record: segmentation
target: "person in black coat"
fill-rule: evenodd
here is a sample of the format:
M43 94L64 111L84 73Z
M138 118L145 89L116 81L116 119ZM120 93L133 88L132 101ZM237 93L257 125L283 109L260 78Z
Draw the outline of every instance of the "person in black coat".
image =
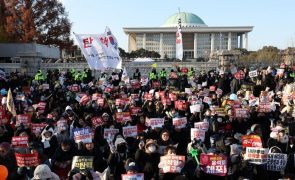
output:
M57 148L58 143L57 138L54 134L54 128L55 127L47 125L43 130L41 134L41 143L43 144L44 154L48 156L50 158L54 155L55 151Z
M96 171L103 172L107 167L106 161L104 161L102 157L102 153L99 150L95 145L93 142L89 142L91 143L82 143L82 145L81 149L78 150L78 155L81 156L92 156L94 157L93 161L93 165L94 171Z
M136 153L135 156L135 161L137 165L138 163L139 168L139 172L143 172L145 175L145 179L148 180L153 179L151 178L158 179L159 174L159 170L158 165L160 161L160 154L156 151L160 148L159 147L156 142L152 139L148 139L145 146L143 145L145 144L139 144L139 148Z
M61 144L56 150L51 162L52 162L52 166L53 172L55 172L60 178L61 179L66 178L71 168L72 160L75 155L77 155L77 149L73 142L71 140L67 139L64 139Z

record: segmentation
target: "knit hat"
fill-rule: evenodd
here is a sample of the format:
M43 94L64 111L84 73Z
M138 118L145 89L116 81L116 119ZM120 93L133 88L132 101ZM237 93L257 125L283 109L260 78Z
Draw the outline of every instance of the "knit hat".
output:
M31 179L35 180L40 179L44 179L59 180L59 178L55 173L51 172L50 168L45 164L41 164L37 166L34 172L34 177Z
M119 134L116 138L115 143L114 144L117 149L117 147L118 145L124 143L126 144L127 143L125 139L120 135Z
M157 147L155 148L159 148L159 147L156 141L152 139L148 139L146 143L145 148L147 149L149 145L153 144Z
M129 162L127 166L126 164L125 170L126 168L126 171L138 171L138 168L136 164L134 163L136 162Z
M65 111L70 110L72 111L72 107L70 106L66 106L66 107Z

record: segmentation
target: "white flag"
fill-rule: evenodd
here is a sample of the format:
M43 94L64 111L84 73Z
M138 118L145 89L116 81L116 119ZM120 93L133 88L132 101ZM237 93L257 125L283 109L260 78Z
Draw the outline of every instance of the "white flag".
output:
M179 16L178 24L178 28L176 34L176 58L181 60L182 62L183 56L183 44L182 39L181 24L181 20Z
M105 33L103 34L80 34L82 35L75 34L78 41L80 47L84 55L87 60L90 69L103 70L107 68L112 68L121 69L122 61L122 60L119 55L118 44L116 39L107 26Z
M122 78L124 81L127 77L128 79L128 76L127 71L125 66L122 74Z
M2 80L6 81L6 77L5 70L0 68L0 80Z
M103 64L100 58L99 57L99 53L97 49L101 49L100 46L100 41L97 40L99 35L81 34L75 34L76 37L80 48L83 54L86 59L90 69L102 70L104 69Z

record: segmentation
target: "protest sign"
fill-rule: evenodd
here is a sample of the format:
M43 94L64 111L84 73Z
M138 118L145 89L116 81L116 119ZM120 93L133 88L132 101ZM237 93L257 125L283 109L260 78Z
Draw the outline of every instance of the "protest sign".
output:
M242 108L236 108L233 110L235 110L234 114L236 118L248 118L249 117L249 113L248 109Z
M183 67L181 69L182 74L184 74L188 73L188 69L189 68Z
M74 139L76 143L82 142L84 143L88 143L92 142L92 134L91 129L87 128L77 128L75 129L74 130Z
M68 87L69 90L73 92L79 92L80 90L80 88L78 84L74 84L74 85Z
M190 111L191 113L200 112L201 110L201 104L194 104L196 105L191 105L190 107Z
M145 93L143 99L146 100L152 100L153 98L153 94Z
M92 118L91 121L94 128L95 128L104 124L104 123L101 117L98 117L96 116Z
M277 75L282 76L284 73L284 69L280 69L282 68L278 69L277 70Z
M187 123L187 118L185 117L181 117L183 118L173 118L173 125L177 128L185 128Z
M204 142L205 136L205 130L203 130L195 128L191 128L191 140L193 141L194 139L198 140L202 140L200 141Z
M267 156L267 170L272 171L281 171L285 170L285 169L287 162L287 154L279 153L269 153Z
M14 136L13 138L12 136L12 141L11 143L13 147L28 147L28 137L26 136Z
M208 103L206 104L211 104L212 99L209 97L204 97L203 102Z
M149 126L153 128L159 127L157 128L162 128L162 127L164 124L164 118L149 118L151 119L147 118L146 119L146 123L145 121L146 126Z
M128 127L123 127L123 135L125 138L128 137L136 137L137 135L137 126L126 126Z
M168 97L169 97L171 101L177 101L177 95L173 93L169 93Z
M140 89L141 85L141 83L136 79L132 80L130 82L132 89Z
M79 170L92 169L93 169L93 161L94 157L92 156L74 156L73 159L71 169L78 168Z
M21 114L16 116L18 117L15 119L17 119L16 124L16 126L20 126L21 123L26 126L29 126L31 122L31 116L27 114Z
M190 88L185 88L185 93L189 95L193 94L192 93L192 89Z
M202 153L200 156L200 165L202 169L205 173L220 176L226 176L227 172L227 157L223 155L210 155Z
M174 102L175 108L176 109L183 111L185 111L188 107L188 103L184 100L179 100Z
M31 132L35 134L40 134L43 129L47 124L45 123L31 123Z
M242 146L243 148L250 147L262 147L262 142L260 136L256 135L243 135L242 138Z
M131 117L130 112L117 112L115 116L117 122L119 123L129 121L131 121Z
M245 74L244 71L241 70L239 71L238 72L234 74L234 77L239 80L244 79L245 78Z
M169 155L165 155L167 156L161 156L160 161L159 168L161 173L180 173L185 164L185 156Z
M98 106L104 106L104 102L105 102L104 98L98 98L96 102Z
M161 83L158 81L153 81L152 83L152 87L155 89L157 89L161 87Z
M207 122L195 122L194 124L194 128L206 131L209 129L209 123Z
M109 129L105 128L104 131L104 139L113 140L115 135L118 133L119 133L119 129Z
M142 76L141 79L141 86L146 86L147 85L149 81L148 77L144 76Z
M49 88L49 84L42 84L43 91L44 90L48 90Z
M246 153L244 157L245 160L249 160L250 163L257 164L263 164L267 163L267 160L268 148L252 147L246 147Z
M139 101L139 94L131 94L131 99L135 101Z
M216 86L211 86L210 85L209 90L212 92L216 91Z
M219 87L216 91L217 96L218 95L222 95L223 92L221 88L220 90Z
M255 71L250 71L249 73L249 77L252 78L259 76L258 75L257 70L253 70Z
M161 98L161 101L163 105L167 105L167 106L171 105L171 99L167 98Z
M271 111L270 106L270 102L262 103L264 102L259 102L258 111L259 112L266 112L267 113Z
M67 127L67 121L64 119L60 119L62 120L57 121L57 125L56 123L58 132L61 132L62 130L66 130L65 127Z
M38 153L29 154L25 154L15 153L16 160L17 162L17 166L22 167L26 166L29 167L37 166L39 164Z
M112 88L110 87L105 87L104 92L109 93L113 92L112 91Z
M92 94L92 100L95 101L102 97L102 94L101 94L96 93Z
M131 107L130 110L130 115L133 116L138 116L139 113L141 113L142 109L141 107Z
M142 173L138 173L136 174L122 174L121 176L122 180L144 180L144 174Z

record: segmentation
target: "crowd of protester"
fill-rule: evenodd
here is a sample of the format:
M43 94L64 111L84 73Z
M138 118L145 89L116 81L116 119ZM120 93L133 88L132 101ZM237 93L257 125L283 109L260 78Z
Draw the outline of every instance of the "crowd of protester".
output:
M142 75L139 68L129 76L125 72L102 73L97 79L93 77L89 69L79 73L75 70L67 71L54 70L46 73L39 71L34 78L18 73L13 73L0 82L0 118L0 166L8 171L8 179L116 179L122 179L124 174L138 174L138 180L142 177L147 180L168 179L166 180L181 179L295 179L294 147L295 133L295 88L293 67L267 67L252 71L246 68L232 66L228 71L216 70L197 72L192 69L176 67L170 71L163 69L154 69L147 75ZM285 154L287 158L279 159L272 165L278 169L270 168L268 156L261 155L266 148L266 154ZM81 157L92 157L91 164L76 166L74 160L76 156ZM29 156L36 153L38 161L27 159L20 159L21 155ZM246 155L250 147L259 149L255 155ZM132 127L135 131L126 131L126 127ZM20 140L13 140L21 137L28 137ZM175 161L169 162L173 157L177 157Z

